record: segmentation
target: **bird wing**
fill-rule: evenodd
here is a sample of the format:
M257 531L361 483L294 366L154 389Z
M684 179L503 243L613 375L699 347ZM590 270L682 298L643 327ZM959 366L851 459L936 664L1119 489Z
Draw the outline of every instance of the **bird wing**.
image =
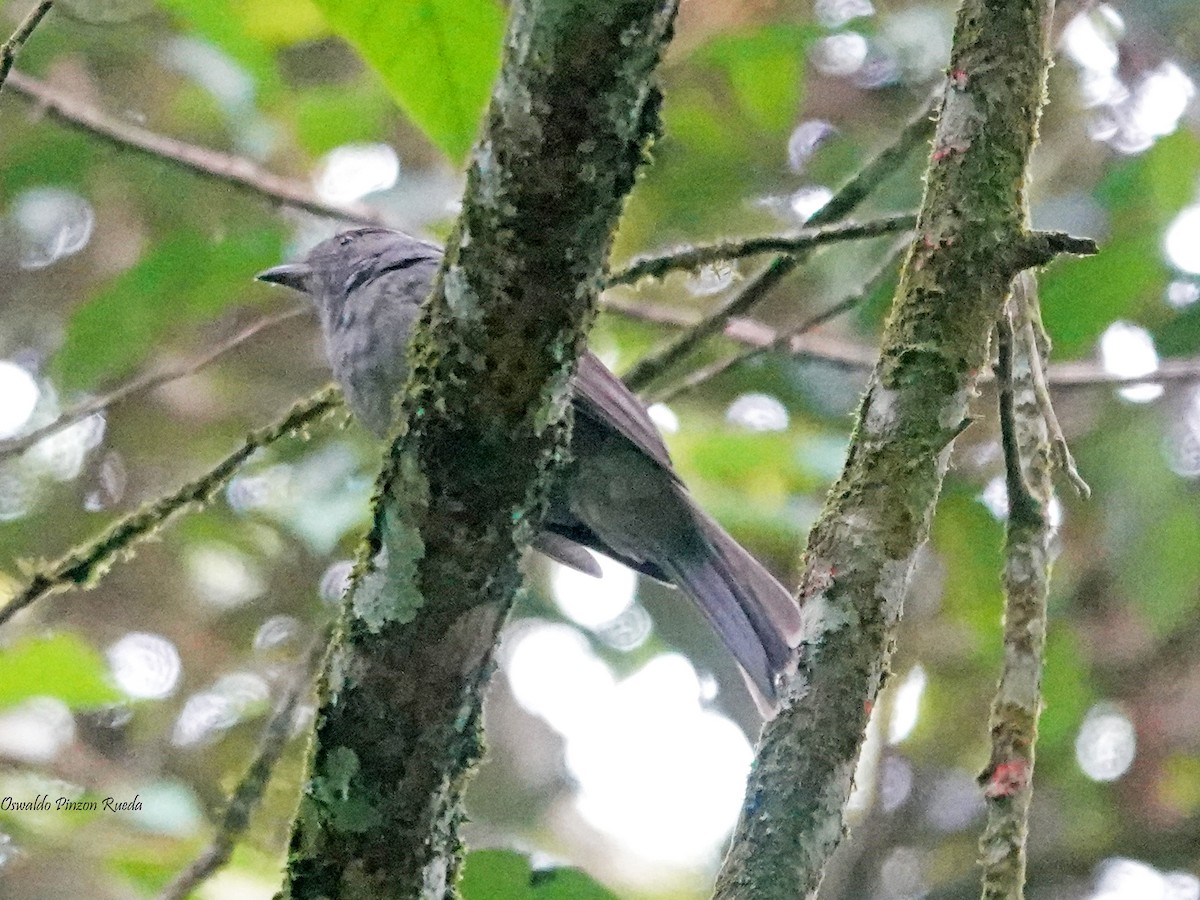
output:
M639 399L591 352L585 352L579 359L573 382L575 412L589 417L601 425L614 429L678 480L674 472L668 451L656 427Z

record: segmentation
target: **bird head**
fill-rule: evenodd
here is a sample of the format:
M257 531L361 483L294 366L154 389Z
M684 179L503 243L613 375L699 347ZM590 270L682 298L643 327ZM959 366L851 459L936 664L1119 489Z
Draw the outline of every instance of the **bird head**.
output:
M307 294L317 302L342 301L353 291L387 272L404 268L415 263L439 259L441 249L396 230L379 227L363 227L342 232L317 244L298 260L264 270L255 276L257 280L282 285Z

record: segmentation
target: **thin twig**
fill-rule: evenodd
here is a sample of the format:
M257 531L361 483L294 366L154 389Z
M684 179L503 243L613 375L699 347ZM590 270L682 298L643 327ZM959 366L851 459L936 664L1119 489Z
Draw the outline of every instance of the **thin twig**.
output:
M50 10L53 4L52 0L42 0L28 13L11 36L0 47L0 91L2 91L16 58L20 50L44 17Z
M1004 453L1006 494L1008 499L1010 520L1014 515L1019 518L1037 514L1038 505L1025 479L1018 434L1019 424L1016 413L1013 355L1017 344L1017 332L1010 302L996 327L997 359L994 369L997 386L998 409L1002 446ZM1026 374L1027 380L1032 368Z
M1079 472L1055 412L1041 364L1041 357L1048 357L1050 346L1049 338L1043 327L1037 305L1036 285L1032 272L1025 271L1014 282L1013 303L1015 307L1014 317L1018 327L1018 338L1025 341L1030 362L1032 386L1040 411L1048 426L1055 466L1065 474L1079 496L1086 499L1090 496L1090 488Z
M633 284L643 278L662 278L674 271L693 271L708 264L768 253L800 253L831 243L872 238L901 231L911 230L915 223L915 214L901 214L860 223L848 222L820 228L805 229L794 235L775 235L726 241L682 249L660 255L637 257L626 267L610 275L605 281L605 287Z
M0 611L0 627L19 612L46 595L80 586L90 587L104 574L118 557L128 558L130 548L159 530L186 510L205 505L253 453L285 436L301 430L341 405L340 394L335 387L328 387L295 405L289 413L276 423L251 433L243 444L208 472L169 495L152 502L113 523L97 538L67 554L57 561L35 567L30 580Z
M793 338L787 352L842 368L859 371L870 369L878 355L875 348L836 337L812 333ZM605 311L639 321L676 328L688 328L694 326L701 318L690 309L610 297L602 300L601 308ZM780 331L756 320L738 317L725 322L723 336L748 347L765 348L779 337Z
M7 82L13 92L31 101L62 123L97 136L121 148L131 149L238 187L269 200L328 217L361 224L383 224L383 214L360 203L345 208L319 201L303 182L263 170L249 160L169 138L109 116L94 107L20 71L12 71ZM1153 375L1133 377L1108 374L1086 362L1056 364L1050 368L1050 381L1055 387L1139 384L1200 378L1200 359L1165 360ZM920 118L911 123L898 140L834 198L811 221L820 225L826 212L845 196L844 204L855 205L878 180L864 178L869 169L880 176L898 164L912 142L918 142L928 128ZM632 303L608 298L606 307L646 320L698 329L704 320L651 307L641 316ZM866 348L834 343L827 361L837 365L857 367L871 365L875 355ZM736 325L726 333L737 340L739 334L756 338L767 333L766 326ZM821 359L824 350L803 341L803 355ZM714 323L717 331L725 318L742 318L736 310ZM774 331L760 342L774 341Z
M1072 361L1052 363L1045 372L1046 378L1051 388L1117 387L1146 384L1166 384L1174 382L1186 382L1200 380L1200 357L1180 357L1161 360L1158 368L1150 374L1134 376L1108 372L1094 362L1084 361Z
M1009 505L1003 579L1005 591L1004 661L990 715L991 761L979 778L987 802L988 820L979 842L983 900L1020 900L1024 895L1028 826L1044 660L1052 529L1046 514L1052 499L1050 431L1036 394L1033 357L1041 351L1035 342L1022 340L1019 329L1015 335L1013 306L1035 301L1032 275L1016 292L1006 309L998 326L999 359L996 370Z
M624 375L624 382L634 391L640 390L662 375L705 340L720 331L729 319L744 315L788 275L807 260L812 253L812 249L795 254L778 256L741 290L686 332L676 337L664 347L641 360ZM810 224L814 227L829 225L845 217L890 174L894 172L912 149L928 141L933 133L932 103L927 105L903 129L892 144L873 159L835 193L828 203L811 217Z
M13 70L8 82L13 92L24 97L62 123L85 131L121 148L136 150L151 157L175 163L195 173L248 191L260 197L324 217L361 224L386 224L381 213L363 204L342 206L321 201L304 182L278 175L243 157L224 153L177 140L120 120L101 111L92 106L22 72Z
M83 402L62 414L54 420L24 435L0 441L0 459L19 454L46 438L92 415L110 408L130 398L176 380L196 373L226 353L245 342L261 331L275 326L310 311L309 305L299 305L274 314L261 317L205 353L183 364L140 374L99 397Z
M256 756L231 796L212 841L202 854L164 888L158 895L158 900L182 900L227 863L236 844L249 826L252 815L259 805L275 768L289 741L297 707L310 688L314 674L328 647L330 630L324 627L310 644L302 659L297 662L294 674L271 714L263 731Z
M1200 356L1162 359L1158 368L1150 374L1133 376L1108 372L1095 362L1083 360L1053 363L1043 373L1052 390L1084 388L1121 387L1132 385L1200 381ZM877 348L828 335L810 333L794 337L788 351L794 355L842 368L860 371L869 370L877 358ZM702 319L691 309L607 296L601 303L601 308L608 312L639 321L676 328L692 328ZM749 347L765 348L778 339L782 332L754 319L737 316L725 323L723 333L726 338ZM980 379L982 383L990 382L993 378L986 374Z
M908 237L892 246L882 262L860 288L826 309L812 316L794 328L779 332L775 338L764 346L754 346L730 357L694 371L675 384L658 393L650 393L644 400L648 403L661 402L665 403L717 377L732 368L760 355L788 351L796 340L828 321L850 310L874 294L893 272L894 263L908 247Z

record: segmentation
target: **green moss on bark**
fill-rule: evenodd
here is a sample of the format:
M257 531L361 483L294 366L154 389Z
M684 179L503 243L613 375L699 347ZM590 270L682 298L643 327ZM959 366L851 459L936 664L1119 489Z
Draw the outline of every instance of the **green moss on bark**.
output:
M881 356L863 400L846 465L809 540L800 592L806 616L800 664L783 711L765 729L734 840L717 882L716 897L769 900L811 895L819 885L825 863L843 834L842 811L852 788L853 772L870 710L885 679L904 593L917 551L925 539L953 440L966 421L967 402L987 358L988 339L1015 272L1016 248L1027 244L1023 213L1027 164L1035 142L1047 63L1044 22L1050 5L1046 0L965 1L959 12L952 56L917 228L883 340Z
M651 78L671 33L674 0L628 0L607 4L562 0L526 0L514 6L502 70L470 169L463 214L448 245L445 266L414 333L399 433L385 463L375 504L375 524L325 676L305 800L295 825L285 893L289 897L454 898L459 867L462 790L482 752L480 717L496 636L520 584L518 557L542 513L548 477L566 454L568 380L593 310L615 224L641 161L658 130L658 94Z

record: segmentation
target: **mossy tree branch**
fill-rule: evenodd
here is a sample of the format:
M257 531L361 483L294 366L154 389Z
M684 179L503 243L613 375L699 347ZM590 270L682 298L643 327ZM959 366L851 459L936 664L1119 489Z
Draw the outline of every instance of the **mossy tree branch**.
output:
M255 452L287 436L307 433L308 428L341 406L340 390L332 386L298 402L281 420L251 433L242 444L207 472L174 491L114 521L97 536L54 561L30 566L27 582L0 608L0 628L20 612L43 597L76 588L94 586L117 560L131 557L135 546L156 534L178 517L207 505Z
M52 0L41 0L36 5L24 18L15 31L0 47L0 90L2 90L20 50L49 11L53 5Z
M1046 352L1022 332L1014 336L1012 317L1005 315L998 325L998 360L996 368L1001 429L1005 457L1008 512L1003 580L1006 600L1004 618L1004 661L990 716L991 759L979 779L987 802L988 820L979 843L984 900L1020 900L1024 895L1027 834L1038 720L1041 709L1041 687L1046 631L1046 605L1052 556L1048 509L1053 496L1050 432L1035 391L1033 355ZM1030 273L1018 277L1012 304L1036 305L1036 282Z
M958 14L948 80L941 107L916 236L905 266L879 358L862 403L845 468L809 538L800 591L806 618L799 667L779 716L766 726L731 849L718 878L716 897L770 899L812 895L844 830L843 816L867 719L885 679L906 588L917 551L925 540L954 439L967 422L967 404L987 360L988 340L1029 239L1024 217L1027 172L1044 97L1052 0L964 0Z
M641 391L661 377L710 337L721 332L730 320L745 315L789 275L808 260L819 244L810 245L776 257L744 286L685 332L675 336L664 346L640 360L622 378L631 390ZM892 143L878 154L836 191L829 201L808 220L809 228L825 228L846 216L898 167L913 149L927 140L932 127L928 104L911 120Z
M610 274L605 283L606 287L635 284L646 278L663 278L674 272L694 272L706 265L768 253L803 253L826 244L870 238L910 230L915 223L915 215L899 214L860 223L847 222L803 230L794 235L778 235L722 241L711 244L683 248L661 254L636 257L620 270Z
M483 137L472 156L462 217L447 247L446 262L409 348L412 371L403 399L399 432L385 464L375 502L373 527L325 673L309 775L293 831L285 897L454 898L460 865L461 794L480 752L480 714L494 643L520 582L517 560L541 513L549 474L562 458L568 431L568 380L596 302L615 225L649 143L657 133L660 96L652 77L673 28L675 0L632 0L600 4L584 0L524 0L515 4Z

